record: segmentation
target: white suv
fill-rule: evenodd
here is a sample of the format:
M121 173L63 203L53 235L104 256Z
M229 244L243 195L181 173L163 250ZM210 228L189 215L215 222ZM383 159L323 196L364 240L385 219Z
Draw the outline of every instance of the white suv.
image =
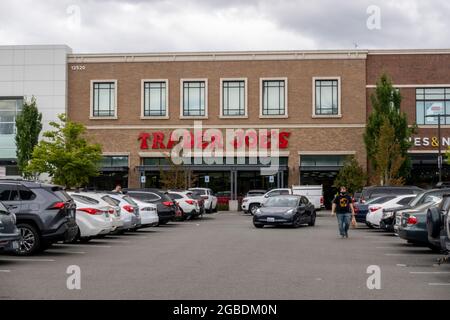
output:
M209 188L189 188L188 190L193 192L201 196L204 200L204 205L206 213L210 213L217 210L217 198L214 194L212 190Z

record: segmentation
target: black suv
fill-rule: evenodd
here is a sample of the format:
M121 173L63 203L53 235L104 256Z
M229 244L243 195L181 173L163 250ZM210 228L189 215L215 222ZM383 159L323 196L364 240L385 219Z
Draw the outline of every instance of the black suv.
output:
M75 203L62 188L58 186L23 180L0 180L0 200L10 212L15 214L17 219L17 228L19 229L21 237L19 247L16 252L18 255L30 255L36 252L44 250L53 243L59 241L72 241L75 237L78 230L75 217L76 207Z
M148 188L144 189L127 189L122 191L132 197L144 202L156 204L157 206L157 211L160 225L166 224L175 218L177 207L173 200L169 196L167 192L162 190L156 189L151 189Z

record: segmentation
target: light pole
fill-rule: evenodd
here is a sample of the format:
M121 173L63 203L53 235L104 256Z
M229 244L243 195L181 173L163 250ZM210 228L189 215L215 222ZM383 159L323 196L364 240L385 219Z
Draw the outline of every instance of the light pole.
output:
M441 143L442 142L441 135L441 117L450 117L450 114L439 114L435 115L427 115L424 117L437 117L438 119L438 141L437 145L438 149L438 161L439 183L442 182L442 164Z

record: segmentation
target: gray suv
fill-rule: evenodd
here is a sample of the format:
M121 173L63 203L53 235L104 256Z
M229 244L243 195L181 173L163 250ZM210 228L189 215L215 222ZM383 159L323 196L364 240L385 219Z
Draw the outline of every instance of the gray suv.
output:
M62 188L58 186L30 181L20 180L0 180L0 200L10 213L15 214L20 235L19 247L16 252L19 255L30 255L36 252L44 250L53 243L59 241L72 241L75 237L78 231L75 217L76 207L75 203Z

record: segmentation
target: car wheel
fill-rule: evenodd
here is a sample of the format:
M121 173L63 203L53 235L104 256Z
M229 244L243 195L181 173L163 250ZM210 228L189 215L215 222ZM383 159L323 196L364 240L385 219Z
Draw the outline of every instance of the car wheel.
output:
M440 253L442 251L441 248L441 247L433 245L433 244L430 243L427 245L429 249L430 249L434 252L436 253Z
M29 224L23 223L17 225L18 230L19 228L21 238L19 242L19 247L16 252L16 254L24 256L33 254L41 248L41 244L40 237L35 227Z
M257 228L262 228L265 226L262 224L255 224L254 222L254 226Z
M315 210L311 216L310 221L308 224L310 226L315 226L316 217L316 213Z
M78 228L77 234L73 240L65 242L66 243L73 243L71 244L77 243L78 240L81 240L80 229Z
M294 219L293 226L296 228L300 227L302 223L301 222L301 217L299 214L295 216Z
M87 237L82 237L84 238L79 238L80 243L87 243L93 238Z
M254 204L250 204L249 208L249 212L251 215L255 215L257 209L260 207L259 204L253 203Z

